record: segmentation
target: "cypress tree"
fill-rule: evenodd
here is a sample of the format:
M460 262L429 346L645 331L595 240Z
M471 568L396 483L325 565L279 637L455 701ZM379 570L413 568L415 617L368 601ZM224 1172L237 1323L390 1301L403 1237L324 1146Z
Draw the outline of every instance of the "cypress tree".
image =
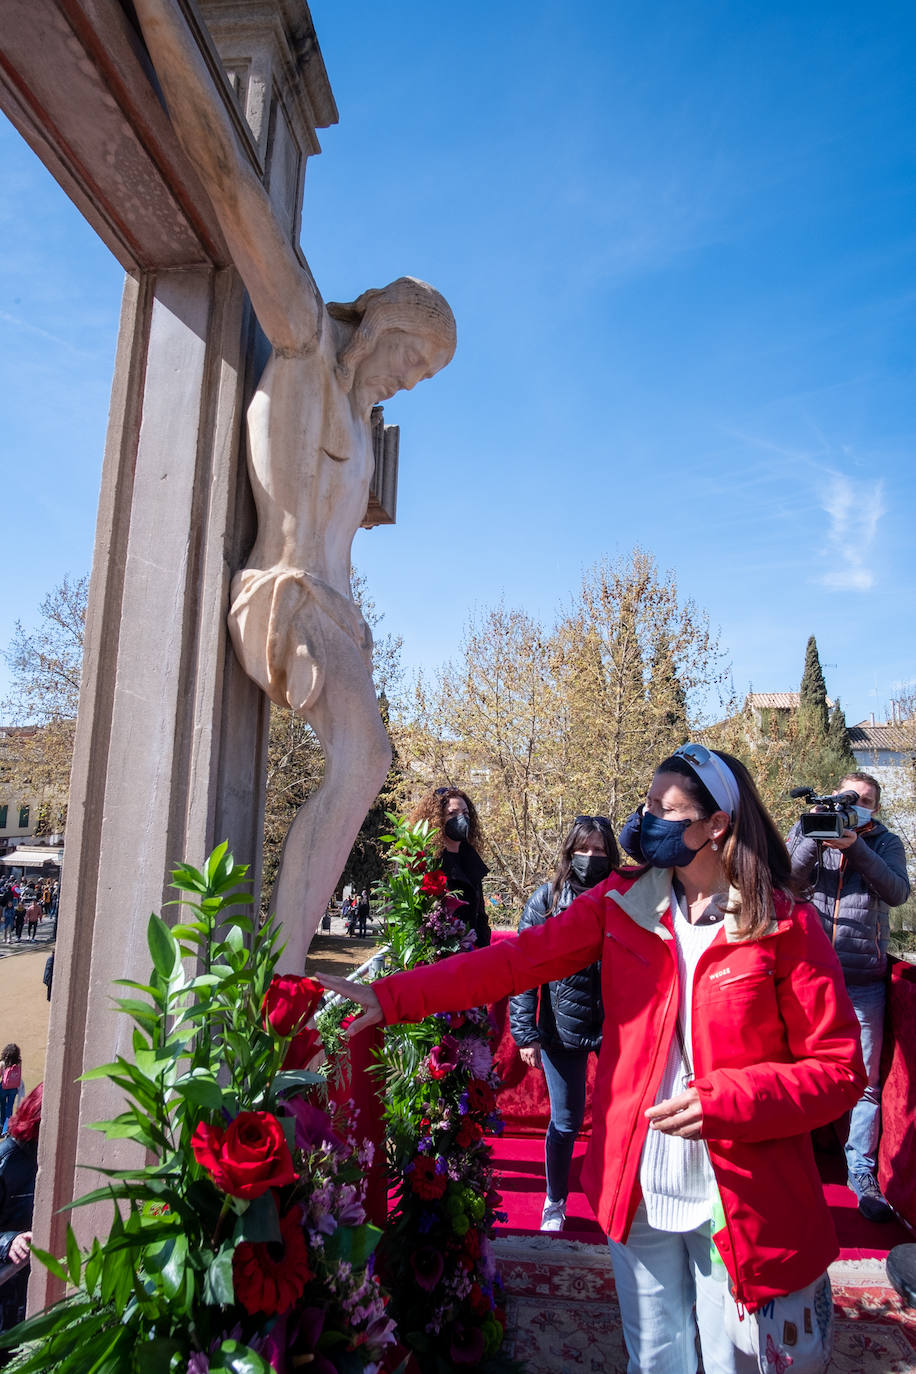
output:
M807 643L804 669L800 688L799 711L799 731L802 737L813 740L826 739L829 725L826 685L818 653L815 636L811 635Z

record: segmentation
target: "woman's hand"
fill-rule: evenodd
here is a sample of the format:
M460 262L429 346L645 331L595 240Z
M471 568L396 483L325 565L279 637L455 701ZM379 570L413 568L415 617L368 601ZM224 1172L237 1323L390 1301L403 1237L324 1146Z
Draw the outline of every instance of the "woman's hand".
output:
M534 1044L519 1048L519 1055L523 1063L530 1068L541 1068L541 1057L539 1045Z
M8 1253L8 1262L15 1264L21 1264L29 1259L32 1236L31 1230L17 1234L10 1245Z
M351 1023L345 1030L346 1037L350 1038L383 1022L383 1014L378 998L371 985L362 984L335 976L318 973L316 978L326 989L339 995L348 1000L356 1002L364 1008L364 1013Z
M674 1097L663 1101L648 1109L645 1114L649 1120L650 1128L669 1134L689 1139L701 1139L703 1114L701 1100L695 1087L691 1087Z

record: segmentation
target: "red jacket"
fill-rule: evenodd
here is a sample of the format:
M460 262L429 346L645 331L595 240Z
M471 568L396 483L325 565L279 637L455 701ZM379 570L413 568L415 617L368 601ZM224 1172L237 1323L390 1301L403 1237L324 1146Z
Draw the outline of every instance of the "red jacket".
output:
M817 1279L839 1250L813 1157L809 1131L835 1119L857 1101L866 1085L857 1024L836 957L812 907L777 895L773 922L760 940L741 940L730 916L698 962L693 986L692 1057L706 1140L727 1223L714 1238L738 1297L751 1311L773 1296L794 1291ZM592 1107L592 1134L581 1179L598 1221L613 1239L624 1242L641 1197L638 1168L648 1125L644 1112L654 1104L676 1026L678 970L670 917L670 870L648 869L617 873L573 902L561 916L489 947L382 980L374 984L387 1022L416 1021L436 1010L460 1010L560 978L601 958L605 1021Z

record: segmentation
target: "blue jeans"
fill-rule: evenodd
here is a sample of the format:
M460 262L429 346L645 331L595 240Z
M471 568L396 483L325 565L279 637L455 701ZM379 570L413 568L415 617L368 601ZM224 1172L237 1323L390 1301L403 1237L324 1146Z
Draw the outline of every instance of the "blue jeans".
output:
M11 1089L0 1089L0 1118L2 1122L0 1129L5 1130L8 1122L13 1113L18 1089L13 1088Z
M738 1351L724 1332L724 1305L731 1302L725 1270L711 1265L711 1222L685 1233L659 1231L647 1223L644 1201L638 1207L626 1244L609 1241L613 1269L628 1356L627 1374L697 1374L695 1334L699 1331L705 1374L758 1374L757 1360Z
M568 1197L570 1172L575 1140L584 1118L587 1068L589 1050L573 1050L553 1045L549 1050L541 1046L541 1060L550 1100L551 1116L545 1143L545 1166L548 1198L558 1202Z
M845 1147L848 1172L875 1172L880 1128L880 1101L881 1091L880 1072L886 997L886 984L882 982L846 986L860 1026L862 1050L868 1082L865 1092L851 1111L849 1134Z

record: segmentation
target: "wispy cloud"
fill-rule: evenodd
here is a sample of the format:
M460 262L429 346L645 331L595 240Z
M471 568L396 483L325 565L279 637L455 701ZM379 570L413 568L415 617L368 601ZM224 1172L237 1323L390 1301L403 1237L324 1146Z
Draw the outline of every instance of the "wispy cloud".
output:
M38 336L77 356L89 358L93 356L91 351L78 347L65 339L27 321L0 309L0 322L8 324L19 330Z
M827 480L820 491L820 503L828 518L827 547L832 566L817 579L829 591L870 591L877 581L871 565L873 551L879 523L886 510L882 480L854 480L842 473L827 470Z

